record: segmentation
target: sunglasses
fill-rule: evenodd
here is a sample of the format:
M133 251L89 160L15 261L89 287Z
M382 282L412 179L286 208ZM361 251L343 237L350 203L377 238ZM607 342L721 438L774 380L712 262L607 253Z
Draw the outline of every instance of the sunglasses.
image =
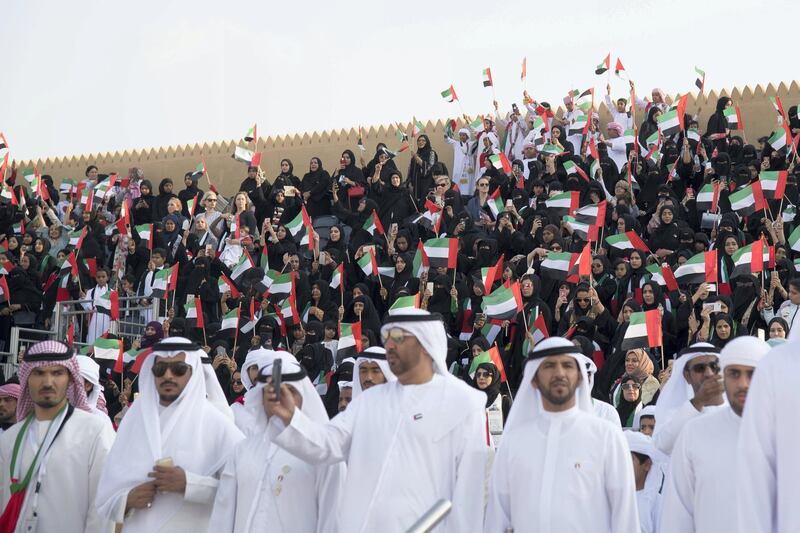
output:
M218 200L215 198L209 198L205 200L208 202L215 202Z
M624 383L626 384L622 384L622 389L625 390L639 390L642 386L636 383Z
M490 185L487 183L480 183L479 182L478 187L487 187Z
M578 302L591 302L591 299L589 298L576 298L574 299Z
M399 328L393 328L382 334L382 339L384 344L390 339L394 342L398 344L402 343L406 337L411 337L413 335Z
M185 375L190 368L190 365L182 361L170 362L158 361L152 365L152 372L155 377L163 377L168 369L175 376L180 377Z
M232 383L237 385L241 385L242 384L242 380L238 379L239 380L233 380Z
M717 374L720 369L718 362L711 362L709 363L700 363L692 366L691 371L698 374L704 374L706 371L706 369L710 369L712 373Z
M476 378L487 378L491 376L491 373L487 371L477 371L476 374Z

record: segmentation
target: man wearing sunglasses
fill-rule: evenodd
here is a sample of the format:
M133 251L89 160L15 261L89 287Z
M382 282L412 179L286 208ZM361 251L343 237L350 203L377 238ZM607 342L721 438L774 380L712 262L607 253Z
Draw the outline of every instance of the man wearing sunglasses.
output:
M701 342L692 345L683 350L675 361L671 376L662 390L656 406L656 418L658 422L653 436L656 447L663 453L670 455L678 435L689 421L714 410L724 403L724 389L719 364L719 349L709 343Z
M199 346L182 337L169 337L154 345L152 354L143 362L139 375L140 395L123 419L98 486L96 505L101 515L124 525L125 531L140 532L165 531L203 531L207 529L222 467L235 446L244 437L229 418L209 400L202 359L205 353Z
M449 374L446 367L447 339L441 316L417 309L408 309L390 316L381 329L388 365L398 380L371 388L352 400L346 410L327 423L314 422L296 406L288 387L281 386L279 402L270 388L266 397L270 436L275 443L306 462L330 464L347 461L347 473L339 507L336 532L380 531L386 533L404 532L440 499L453 501L452 511L437 530L448 533L475 531L483 522L485 472L488 452L485 411L486 396Z
M728 406L688 422L675 443L670 462L670 470L664 490L664 505L661 524L661 531L676 531L712 533L736 531L738 526L736 506L737 474L737 451L743 410L750 383L757 365L770 348L764 341L752 336L743 336L732 340L722 349L719 360Z

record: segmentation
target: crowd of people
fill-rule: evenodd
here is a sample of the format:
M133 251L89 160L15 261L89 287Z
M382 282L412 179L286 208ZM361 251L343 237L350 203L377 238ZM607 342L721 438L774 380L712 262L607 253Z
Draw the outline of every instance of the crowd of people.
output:
M798 108L776 105L776 129L748 145L736 132L736 103L722 96L704 130L682 104L655 88L649 98L610 98L605 98L613 120L606 125L578 93L569 93L560 112L526 94L520 108L448 125L445 140L452 153L436 153L427 134L413 129L393 146L378 144L371 159L346 149L330 173L316 156L300 179L289 159L280 160L281 173L270 181L256 163L231 197L224 196L201 169L185 173L182 191L168 177L155 184L137 167L122 176L89 166L82 181L60 183L5 162L0 200L0 351L9 351L12 326L42 330L44 340L26 349L16 375L0 376L1 531L110 531L118 523L127 531L404 531L440 498L454 502L441 531L556 531L787 531L800 524L775 465L792 468L792 446L775 443L776 413L800 402L782 378L795 363L789 359L800 302L797 152ZM408 169L397 168L398 153L410 152ZM745 396L756 394L757 414L745 408Z

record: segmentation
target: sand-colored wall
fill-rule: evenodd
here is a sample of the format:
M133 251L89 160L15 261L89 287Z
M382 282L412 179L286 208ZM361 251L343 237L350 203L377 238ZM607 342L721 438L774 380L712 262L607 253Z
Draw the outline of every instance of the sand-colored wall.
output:
M36 161L40 174L51 174L57 183L64 178L82 179L87 166L95 163L103 173L115 172L124 176L131 167L142 167L146 177L156 184L162 177L169 177L176 181L176 190L182 189L181 179L186 172L194 169L204 159L211 181L225 194L233 194L246 174L245 165L231 158L236 144L253 148L242 140L213 142L200 145L152 148L131 151L40 159ZM358 128L348 130L328 131L317 133L260 138L259 149L263 153L262 168L270 179L279 173L280 159L287 158L293 161L296 175L300 177L307 171L310 158L315 155L321 158L326 169L333 170L343 149L352 149L359 158L357 146ZM800 86L794 81L789 84L736 88L719 92L712 91L699 98L697 94L690 94L686 111L694 114L700 105L701 130L705 128L708 117L714 110L717 99L722 95L730 96L740 106L748 142L754 143L757 137L768 134L776 127L775 114L769 96L780 96L785 109L800 102ZM394 150L399 146L395 125L364 128L365 160L369 160L377 143L382 141ZM452 152L443 139L445 119L423 124L442 160L448 164L452 162ZM398 168L406 171L410 156L407 151L397 157ZM603 125L611 119L603 103L599 109ZM33 166L34 160L18 164L22 168ZM200 187L206 189L207 185L203 180ZM637 122L643 118L639 112ZM453 106L454 115L458 106ZM401 127L409 128L407 123Z

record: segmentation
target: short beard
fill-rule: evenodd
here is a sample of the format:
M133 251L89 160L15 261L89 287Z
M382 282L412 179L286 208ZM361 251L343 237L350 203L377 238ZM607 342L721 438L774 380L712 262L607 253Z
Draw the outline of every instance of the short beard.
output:
M41 408L45 408L45 409L54 407L58 405L62 402L64 398L49 400L40 400L32 402L37 406Z
M567 382L568 393L563 396L557 396L550 393L550 388L546 388L540 383L537 376L535 379L538 388L542 397L550 403L558 406L566 404L574 398L577 388L580 384L580 380L572 387L569 386L569 382Z
M159 397L160 403L167 405L169 405L179 398L180 394L181 393L173 394L165 394L159 393Z

